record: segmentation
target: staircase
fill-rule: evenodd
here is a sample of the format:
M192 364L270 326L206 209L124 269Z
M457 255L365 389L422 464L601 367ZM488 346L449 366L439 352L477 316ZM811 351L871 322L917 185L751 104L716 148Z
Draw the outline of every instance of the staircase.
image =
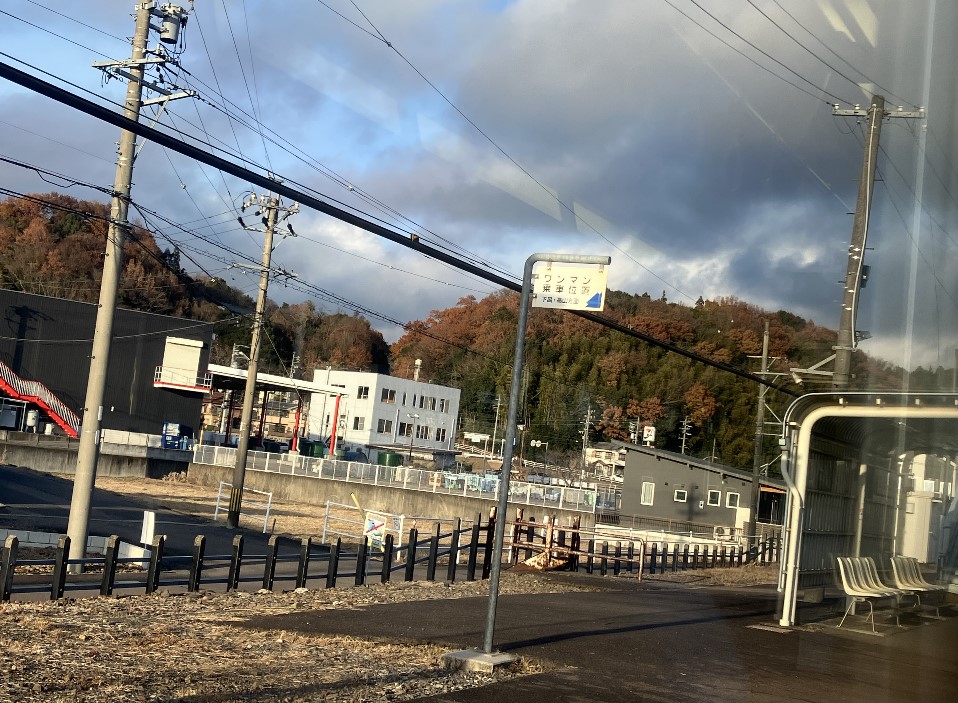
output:
M4 363L0 360L0 389L15 399L25 401L39 406L46 414L54 422L70 437L77 439L80 425L80 418L43 384L37 381L29 381L23 379Z

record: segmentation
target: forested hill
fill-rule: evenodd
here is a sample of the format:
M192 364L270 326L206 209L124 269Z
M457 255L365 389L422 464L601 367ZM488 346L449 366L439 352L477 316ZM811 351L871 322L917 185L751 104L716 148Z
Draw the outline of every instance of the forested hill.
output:
M610 330L569 313L533 308L530 312L521 420L526 425L526 437L550 442L550 450L580 448L588 405L593 408L590 441L628 438L630 421L655 424L659 448L680 449L680 423L687 417L692 424L686 450L698 457L715 455L717 460L735 466L752 467L758 384ZM648 296L609 291L604 316L656 338L743 369L758 371L762 345L764 321L769 320L772 371L787 371L791 367L809 367L831 354L837 333L782 310L772 313L736 299L701 300L689 307ZM518 312L518 293L502 292L480 300L468 296L450 309L434 311L428 319L413 324L408 332L392 346L392 364L396 375L410 375L415 358L422 359L423 376L462 389L463 430L491 432L497 395L504 405L508 398ZM873 388L895 388L900 384L900 373L859 353L855 358L856 383ZM786 394L770 391L766 398L778 412L792 399ZM779 380L790 383L788 373Z
M18 291L95 303L98 299L110 206L103 203L79 200L62 194L52 193L0 200L0 286ZM217 323L213 354L214 362L229 364L234 343L249 346L254 300L219 278L193 278L183 270L178 249L161 249L151 231L136 225L125 247L125 264L118 301L121 307ZM324 366L389 372L388 345L363 317L340 314L323 314L311 302L277 305L270 301L266 311L266 337L262 349L262 370L287 374L295 351L301 356L300 367L310 377L313 369Z

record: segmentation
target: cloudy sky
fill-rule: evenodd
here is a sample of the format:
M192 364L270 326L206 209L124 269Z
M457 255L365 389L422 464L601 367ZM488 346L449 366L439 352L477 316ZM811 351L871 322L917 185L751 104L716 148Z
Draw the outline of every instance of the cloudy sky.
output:
M886 119L866 259L872 268L857 325L872 335L862 348L897 364L954 365L958 311L956 129L954 3L931 0L810 0L800 3L777 0L322 0L196 0L180 48L181 71L171 66L165 78L200 95L169 103L158 126L182 131L233 160L241 159L421 237L425 241L516 276L533 251L610 255L610 287L691 305L698 297L734 296L773 310L783 308L836 328L867 123L832 114L832 103L867 105L874 92L886 96L889 109L927 107L927 119ZM273 260L303 281L390 318L406 322L494 288L489 284L315 212L304 210L290 220L300 237L279 243ZM89 66L92 62L128 57L134 3L122 0L74 2L0 0L0 60L101 102L122 100L125 84ZM261 237L238 229L235 217L248 185L148 143L137 160L133 200L190 230L165 230L209 272L253 292L253 276L223 263L237 259L227 248L258 261ZM113 180L116 129L0 79L0 155L106 186ZM18 193L53 189L27 170L0 163L0 185ZM292 302L304 299L304 292L273 284L271 297ZM390 342L402 329L371 316ZM353 309L317 297L317 304L329 311ZM82 198L97 194L75 185L66 191Z

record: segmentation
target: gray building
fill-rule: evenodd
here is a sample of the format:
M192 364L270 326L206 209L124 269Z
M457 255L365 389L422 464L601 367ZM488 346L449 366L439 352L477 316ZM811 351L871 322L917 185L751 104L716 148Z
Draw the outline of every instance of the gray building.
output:
M635 444L616 443L626 450L619 524L628 525L630 515L637 526L682 530L683 524L706 525L722 528L715 533L729 536L749 522L754 504L751 473L742 470L684 455ZM768 522L779 522L782 511L781 501L784 497L784 484L763 477L761 481L763 499L759 519Z

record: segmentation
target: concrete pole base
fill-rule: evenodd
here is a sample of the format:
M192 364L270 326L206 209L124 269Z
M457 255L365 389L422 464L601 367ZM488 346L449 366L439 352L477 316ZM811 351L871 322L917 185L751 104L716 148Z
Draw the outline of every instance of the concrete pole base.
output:
M469 649L450 652L443 655L443 662L446 669L485 673L493 673L495 669L510 665L518 659L517 655L499 652L488 653L475 649Z

